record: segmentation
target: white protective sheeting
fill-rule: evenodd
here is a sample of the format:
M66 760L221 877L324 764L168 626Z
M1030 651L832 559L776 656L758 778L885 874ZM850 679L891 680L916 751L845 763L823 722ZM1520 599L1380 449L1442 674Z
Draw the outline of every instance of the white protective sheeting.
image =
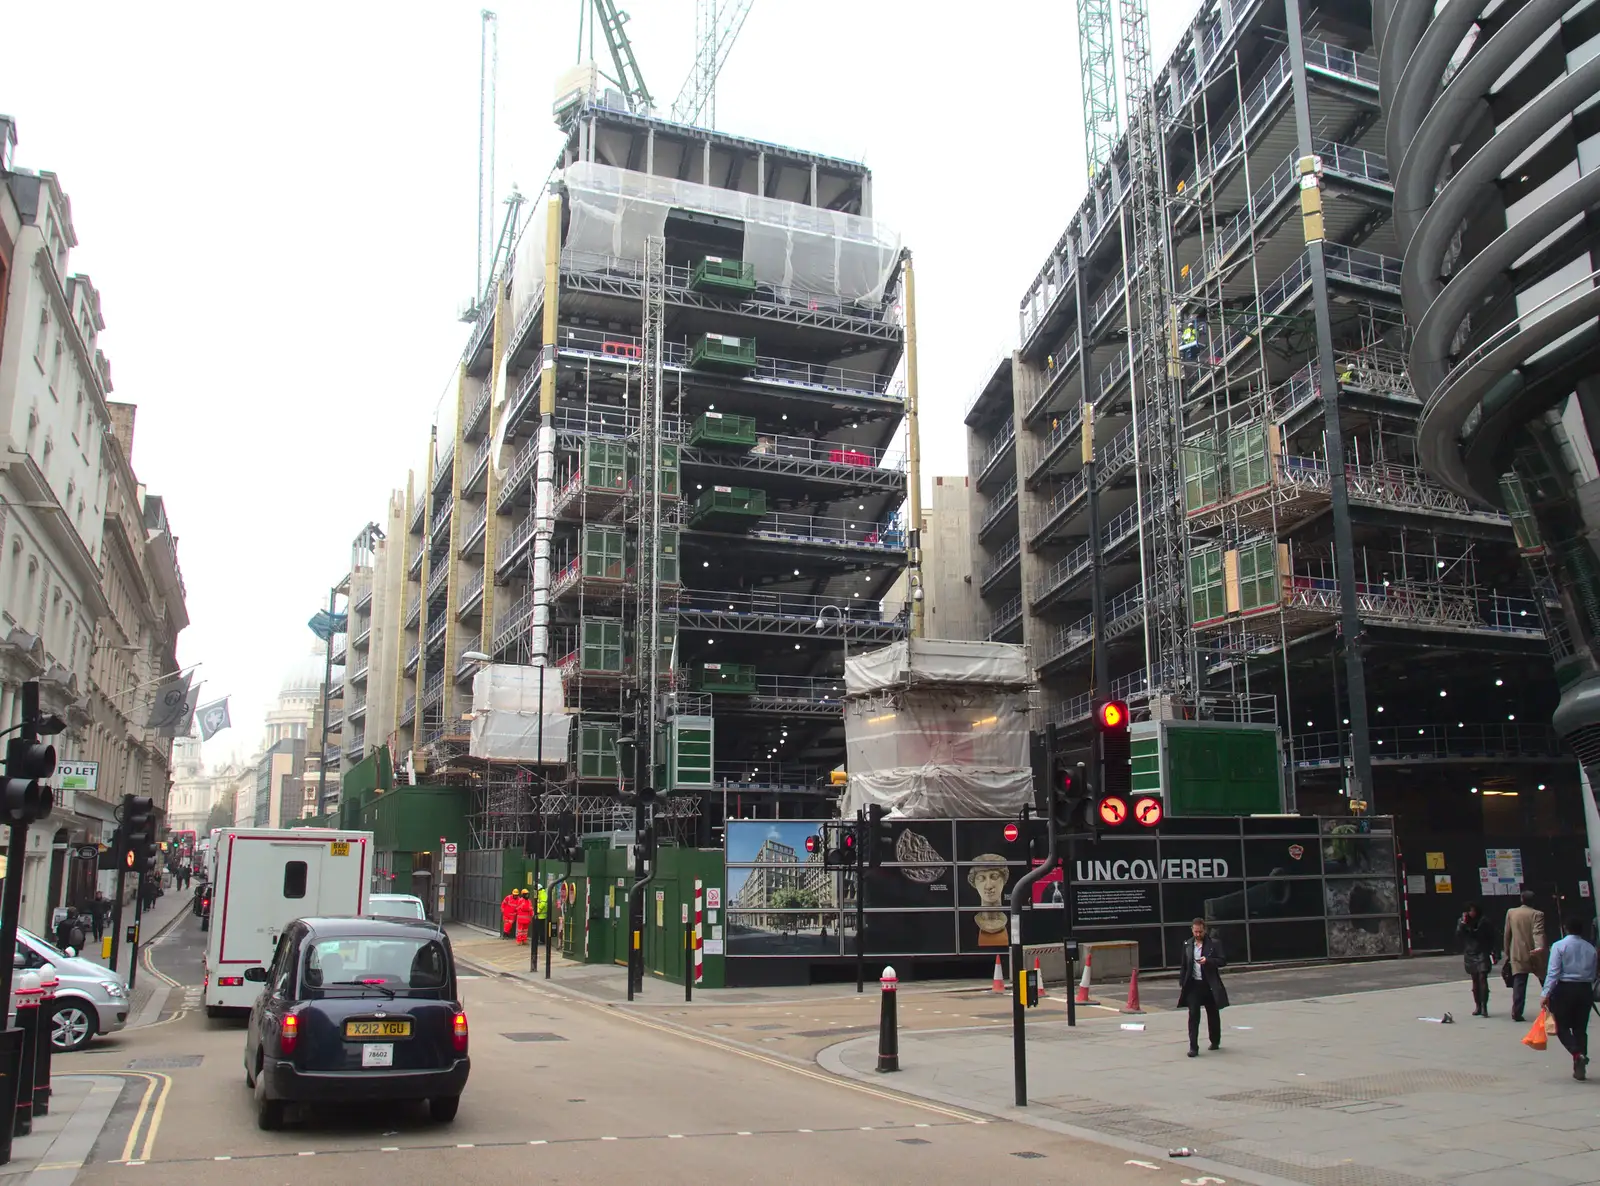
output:
M558 668L495 664L482 667L473 679L473 716L470 732L469 753L472 757L564 765L568 759L572 717L565 710L561 674ZM541 678L543 686L543 713L541 718Z
M894 817L912 819L1011 818L1033 799L1032 775L1028 770L1010 770L969 767L924 766L883 770L862 774L851 771L847 790L840 800L840 818L851 818L857 810L877 803L889 808Z
M881 699L848 701L845 711L847 769L851 774L908 767L973 767L1028 771L1030 764L1026 694L979 692L957 689L930 688L900 693L890 702Z
M807 299L876 305L881 302L900 253L899 235L868 218L667 177L653 176L592 162L578 162L564 170L570 216L564 247L571 268L608 268L610 260L641 261L648 237L663 235L669 211L675 208L742 220L745 233L742 259L753 266L756 283L773 289L783 300ZM518 256L518 275L523 275L524 261Z
M541 297L545 281L545 258L548 218L548 196L544 196L538 202L531 216L525 220L514 250L510 303L512 328L520 326L526 313Z
M1015 644L935 639L908 639L868 652L851 655L845 662L846 694L854 696L921 684L954 683L1013 688L1027 688L1033 680L1025 647Z

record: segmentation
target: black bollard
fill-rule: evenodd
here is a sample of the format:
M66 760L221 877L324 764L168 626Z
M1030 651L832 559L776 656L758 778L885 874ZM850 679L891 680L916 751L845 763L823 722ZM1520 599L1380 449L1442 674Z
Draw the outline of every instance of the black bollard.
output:
M880 1042L876 1070L880 1072L899 1072L899 1065L896 1006L897 977L891 965L884 969L881 980Z
M60 984L59 976L52 970L50 978L41 984L42 992L38 1016L38 1032L35 1056L34 1102L34 1116L48 1115L52 1091L51 1080L53 1055L52 1024L56 991Z
M30 1135L32 1131L34 1094L32 1088L35 1081L40 989L36 973L23 973L15 995L17 999L16 1024L22 1035L21 1054L17 1081L16 1104L12 1129L15 1138Z
M544 977L547 979L551 978L551 966L553 942L553 932L552 919L547 912L547 916L541 924L543 932L545 954L544 969Z

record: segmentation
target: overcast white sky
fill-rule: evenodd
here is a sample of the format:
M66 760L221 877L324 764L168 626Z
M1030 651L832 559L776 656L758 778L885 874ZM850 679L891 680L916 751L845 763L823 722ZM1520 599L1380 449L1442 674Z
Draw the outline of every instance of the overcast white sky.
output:
M208 761L253 751L285 670L314 643L305 624L348 565L351 540L425 459L428 425L453 377L466 332L455 312L473 290L480 3L280 3L268 6L82 1L72 4L7 4L0 109L19 121L18 165L57 172L71 199L79 244L70 261L102 291L116 399L139 405L133 461L142 482L168 500L193 618L180 640L180 660L201 665L206 697L232 695L234 728L207 746ZM895 0L757 0L717 91L720 130L865 161L875 170L875 215L896 228L917 259L925 475L965 472L964 408L993 361L1015 344L1018 300L1085 191L1073 5L1035 0L992 6ZM541 185L560 141L549 115L556 75L575 61L578 0L529 0L500 9L498 190ZM670 105L692 62L694 0L623 0L642 73L663 109ZM1152 0L1158 65L1197 6L1192 0Z

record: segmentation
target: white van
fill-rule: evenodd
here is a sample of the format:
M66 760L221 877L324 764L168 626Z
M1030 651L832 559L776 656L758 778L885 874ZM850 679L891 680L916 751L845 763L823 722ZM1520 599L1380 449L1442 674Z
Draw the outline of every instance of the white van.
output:
M248 968L269 966L281 931L299 917L360 916L366 912L373 855L371 833L328 829L251 829L224 829L215 835L212 856L214 894L205 963L204 999L207 1015L215 1018L229 1011L250 1009L260 991L260 983L245 979Z

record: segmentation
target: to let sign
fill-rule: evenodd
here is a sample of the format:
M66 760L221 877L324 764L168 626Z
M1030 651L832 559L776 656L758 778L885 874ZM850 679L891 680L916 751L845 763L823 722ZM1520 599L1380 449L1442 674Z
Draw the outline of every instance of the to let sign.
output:
M64 791L85 791L92 792L97 790L98 776L98 763L93 761L58 761L56 766L57 786Z

